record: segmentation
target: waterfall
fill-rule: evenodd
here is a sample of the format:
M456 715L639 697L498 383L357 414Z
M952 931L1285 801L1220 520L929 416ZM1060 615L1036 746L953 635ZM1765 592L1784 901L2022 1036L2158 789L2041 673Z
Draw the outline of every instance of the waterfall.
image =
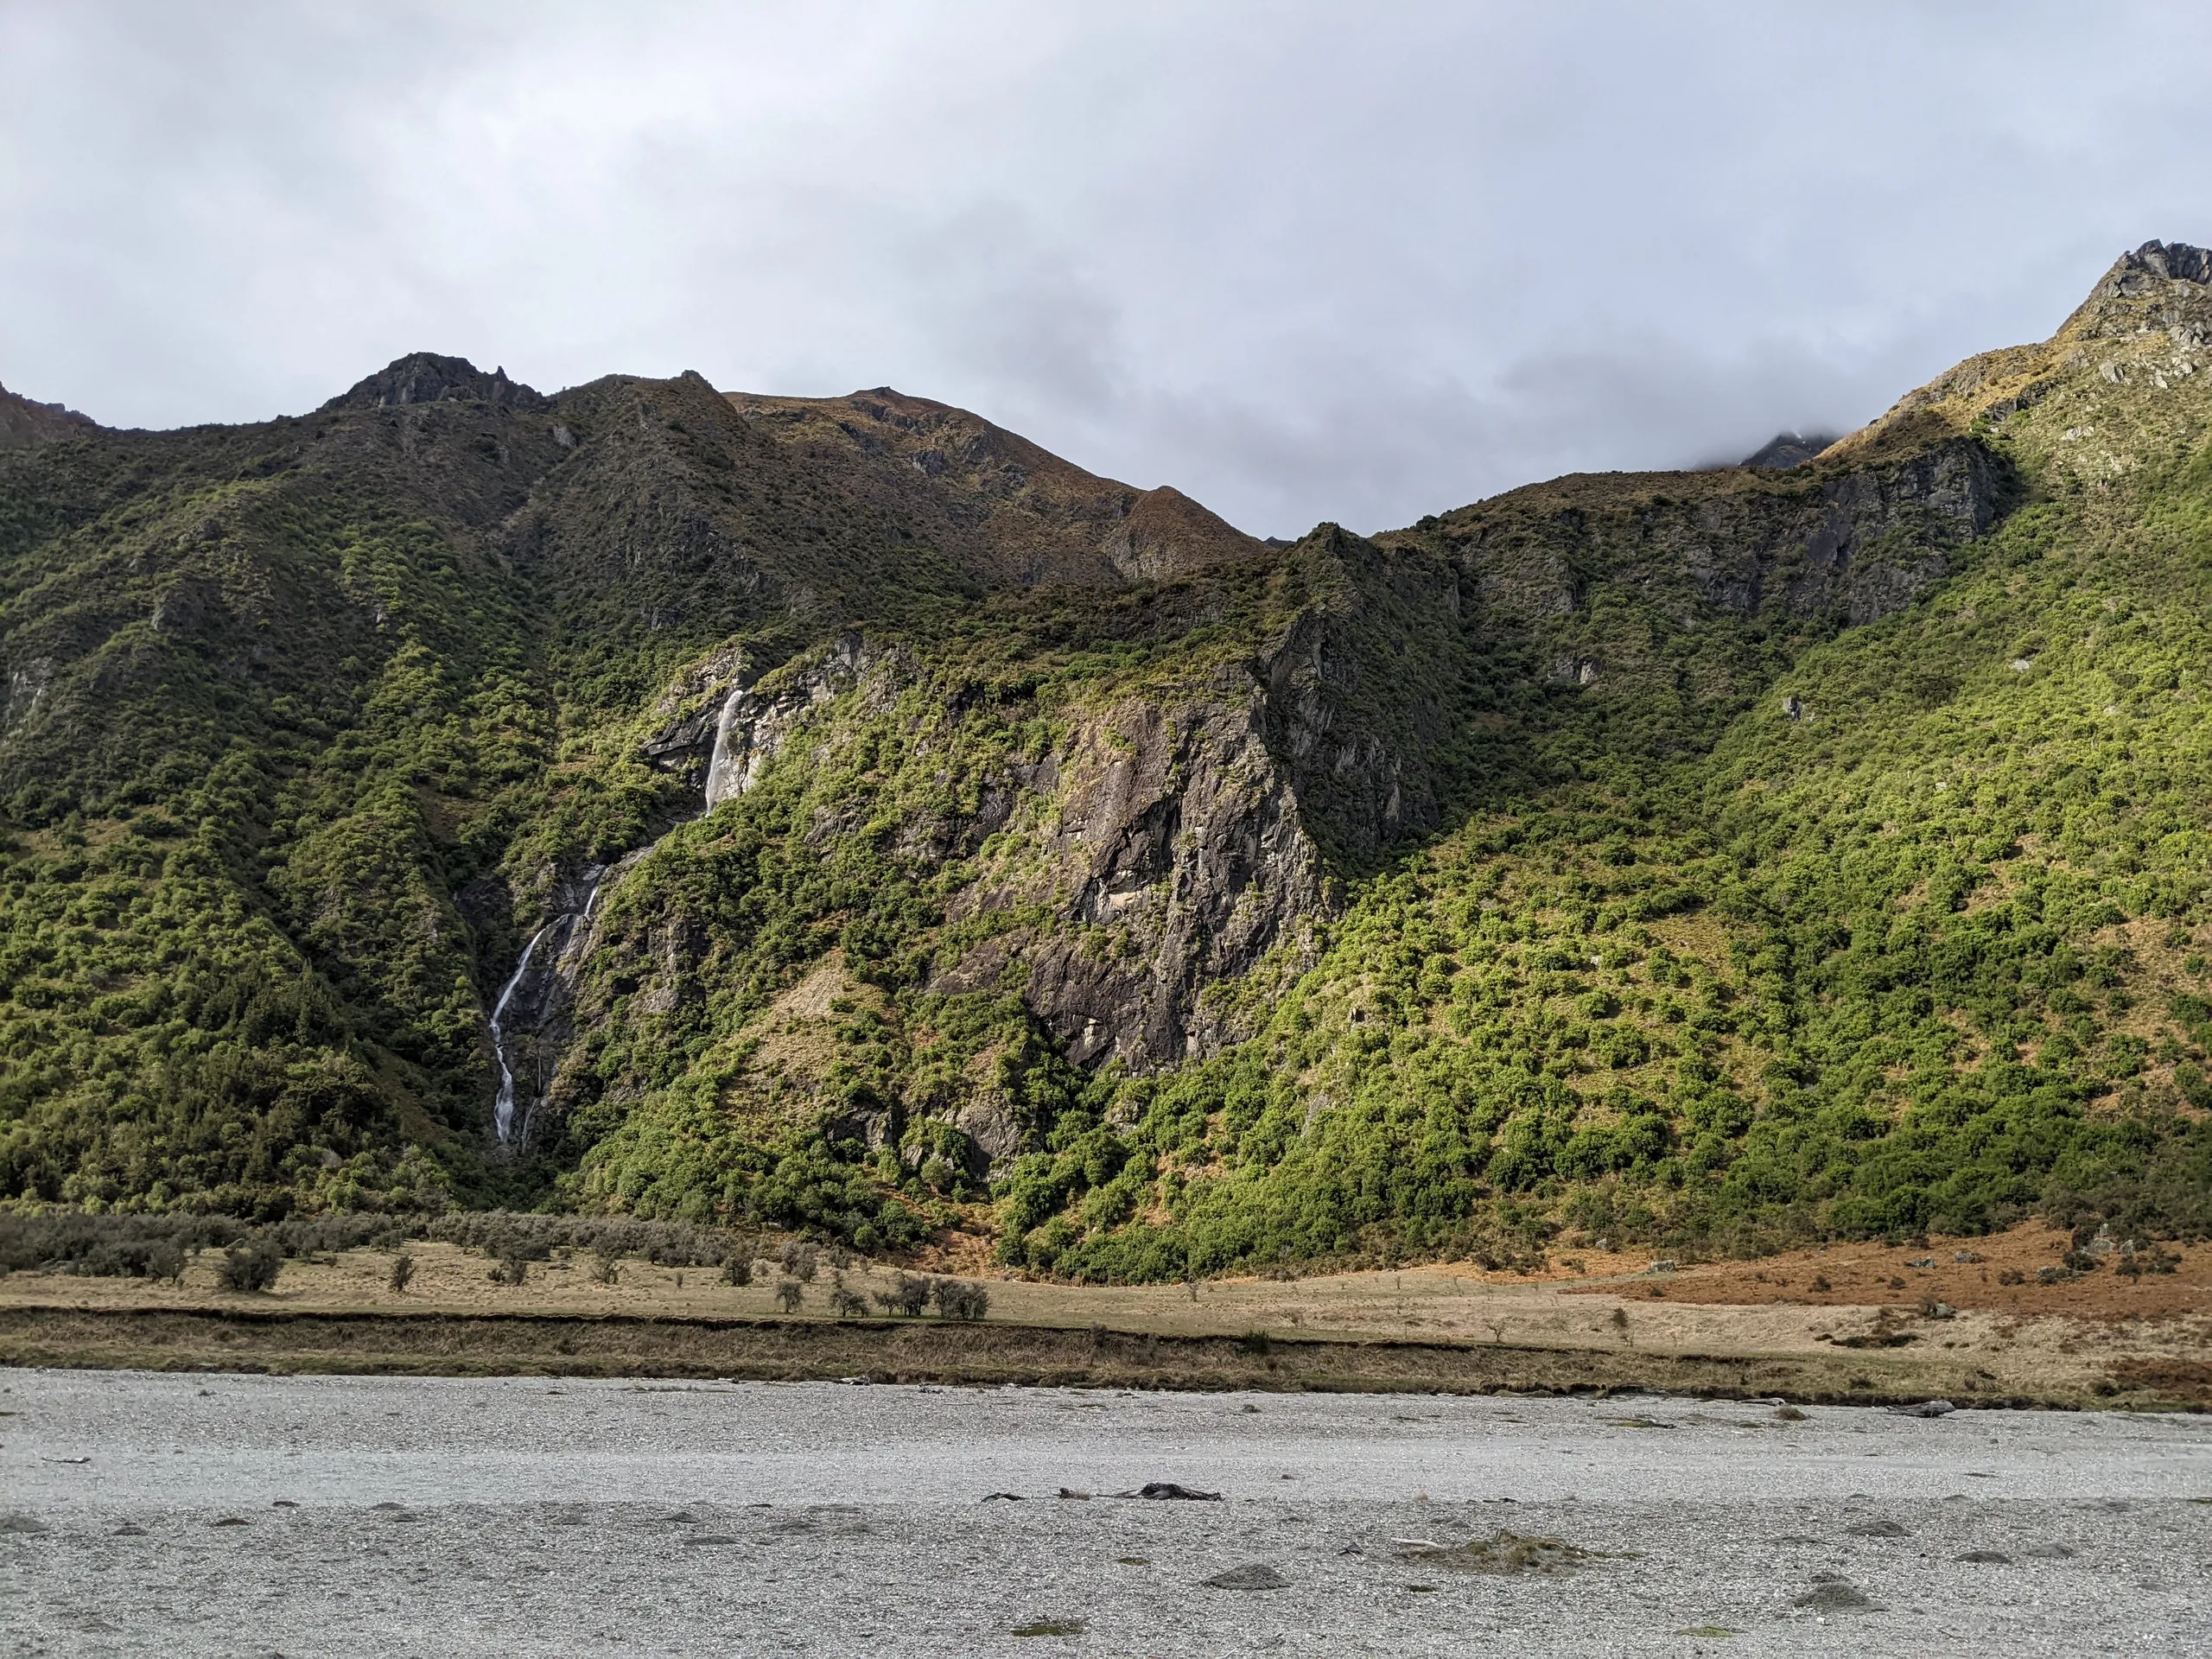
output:
M490 1032L501 1076L494 1110L494 1128L500 1145L516 1146L526 1138L539 1094L534 1084L516 1122L516 1084L505 1018L511 1002L529 975L541 943L558 930L563 934L548 971L557 980L571 976L580 969L582 957L589 947L591 921L601 892L650 853L657 841L626 855L613 867L590 866L584 874L585 887L581 904L559 912L529 939L513 973L500 993L490 1019ZM742 771L733 773L729 754L730 733L744 692L734 687L721 709L705 786L705 804L698 817L703 817L722 798L742 789ZM531 1030L535 1033L545 1021L545 998L541 995Z
M733 688L724 702L718 715L714 745L704 786L704 806L702 816L710 812L720 801L741 789L741 779L734 781L730 776L729 745L732 728L744 694L741 688Z
M537 950L550 932L562 935L550 963L542 969L557 980L573 979L591 944L591 921L602 893L660 842L653 841L620 857L611 868L594 864L584 872L584 901L563 910L531 936L491 1013L491 1048L500 1061L500 1094L491 1109L491 1122L502 1146L519 1146L531 1134L531 1116L538 1109L536 1081L522 1106L522 1120L515 1122L515 1065L512 1034L506 1027L506 1011L537 959ZM732 687L715 722L715 754L706 766L706 803L699 817L715 810L715 803L743 786L743 772L730 765L730 728L745 693ZM528 1029L535 1033L546 1019L546 995L542 992Z
M515 1080L509 1058L503 1021L509 1003L527 973L537 945L552 929L561 924L558 918L536 932L526 944L517 968L499 996L490 1020L490 1030L502 1077L495 1105L495 1129L499 1140L503 1145L512 1141Z

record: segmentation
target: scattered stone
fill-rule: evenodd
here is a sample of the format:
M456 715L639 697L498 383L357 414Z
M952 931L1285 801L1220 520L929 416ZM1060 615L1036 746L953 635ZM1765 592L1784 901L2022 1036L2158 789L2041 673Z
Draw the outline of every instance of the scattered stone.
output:
M1894 1520L1880 1519L1848 1526L1845 1530L1850 1535L1871 1538L1897 1538L1910 1535L1906 1529Z
M719 1534L698 1533L687 1535L681 1541L685 1547L718 1546L733 1546L741 1543L741 1540L734 1536Z
M48 1524L31 1516L19 1512L0 1513L0 1534L26 1535L44 1533L51 1530Z
M219 1518L209 1523L213 1528L226 1528L248 1526L250 1522L244 1517L231 1516Z
M1982 1262L1985 1259L1982 1255L1970 1249L1961 1249L1954 1252L1952 1259L1954 1264L1974 1264Z
M1092 1494L1087 1490L1062 1487L1058 1490L1058 1497L1063 1500L1088 1501L1092 1497Z
M1777 1408L1772 1414L1775 1420L1786 1422L1796 1422L1808 1421L1808 1413L1792 1405L1784 1404Z
M372 1512L393 1512L404 1510L407 1506L401 1503L391 1501L384 1501L371 1506Z
M1022 1495L1004 1491L995 1491L988 1494L980 1502L999 1501L1025 1501Z
M1677 1271L1677 1263L1669 1258L1652 1262L1645 1270L1649 1274L1672 1273Z
M1271 1564L1254 1563L1232 1568L1201 1581L1205 1587L1235 1590L1271 1590L1287 1587L1288 1581Z
M1776 1546L1818 1546L1821 1541L1818 1539L1803 1534L1789 1534L1776 1538L1773 1541Z
M149 1535L146 1529L132 1522L126 1522L113 1530L111 1535L118 1537L141 1537Z
M1150 1558L1132 1556L1117 1557L1117 1564L1128 1567L1139 1567L1148 1566L1152 1564Z
M2062 1544L2052 1543L2026 1546L2018 1552L2023 1559L2044 1560L2063 1560L2074 1558L2078 1553L2070 1547Z
M1626 1428L1644 1429L1670 1429L1675 1426L1648 1417L1639 1416L1603 1420L1607 1426Z
M1839 1574L1815 1574L1811 1590L1795 1599L1793 1605L1819 1613L1878 1611L1885 1610L1856 1586Z
M299 1507L298 1503L293 1500L279 1499L273 1501L271 1507L276 1509L296 1509Z
M1040 1620L1013 1629L1011 1635L1016 1637L1031 1637L1082 1635L1088 1630L1085 1622L1078 1619L1060 1619L1057 1620Z
M1965 1552L1954 1558L1962 1563L2010 1565L2012 1559L2004 1552L1990 1549L1976 1549Z
M1904 1264L1910 1269L1932 1269L1936 1264L1933 1255L1911 1259Z
M1887 1408L1891 1414L1910 1418L1929 1419L1939 1418L1952 1414L1958 1408L1950 1401L1937 1399L1912 1403L1896 1405Z
M1523 1536L1502 1529L1490 1537L1449 1547L1418 1541L1401 1549L1402 1559L1438 1565L1457 1571L1502 1575L1533 1571L1548 1573L1573 1569L1586 1560L1603 1558L1603 1553L1587 1550L1551 1536Z
M1160 1500L1222 1501L1222 1493L1200 1491L1171 1482L1150 1482L1134 1491L1115 1494L1116 1497Z

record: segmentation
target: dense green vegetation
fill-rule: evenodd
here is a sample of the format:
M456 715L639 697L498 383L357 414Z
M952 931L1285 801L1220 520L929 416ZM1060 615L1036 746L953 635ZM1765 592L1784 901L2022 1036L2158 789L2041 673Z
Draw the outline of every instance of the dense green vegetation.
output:
M484 380L410 409L356 399L264 429L71 440L0 457L0 641L11 689L0 742L0 1199L156 1211L403 1215L501 1203L721 1226L780 1225L897 1252L950 1225L994 1230L1004 1262L1088 1278L1148 1278L1445 1252L1522 1262L1566 1238L1749 1251L1816 1236L1980 1230L2032 1212L2170 1233L2212 1232L2212 777L2203 717L2212 642L2212 452L2195 290L2100 298L2050 346L1977 359L1807 470L1560 480L1366 542L1336 531L1122 585L1027 586L973 501L934 507L906 461L779 445L698 382L603 382L550 403ZM518 1154L490 1144L487 1012L529 938L613 864L536 1036L544 1095ZM666 733L700 729L738 684L777 735L753 786L701 818L696 747L657 766Z

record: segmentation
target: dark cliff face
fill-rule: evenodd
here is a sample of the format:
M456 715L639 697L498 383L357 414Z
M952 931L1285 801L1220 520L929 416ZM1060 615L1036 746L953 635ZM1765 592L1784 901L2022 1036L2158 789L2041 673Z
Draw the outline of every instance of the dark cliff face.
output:
M1616 599L1655 606L1681 626L1719 614L1805 622L1827 615L1858 625L1894 613L1946 573L1944 553L1985 533L2005 504L2001 470L1980 445L1963 437L1884 466L1813 467L1772 482L1726 474L1610 476L1562 480L1446 514L1433 528L1390 538L1421 544L1450 558L1483 615L1499 623L1570 633L1569 620Z
M1077 1065L1116 1062L1142 1074L1208 1050L1217 1037L1201 1017L1199 1001L1208 987L1239 977L1322 912L1323 860L1301 821L1292 781L1262 741L1262 696L1235 671L1166 706L1135 701L1098 711L1029 774L1029 787L1049 804L1053 820L1039 837L1039 862L1030 872L963 893L950 912L954 923L989 908L1038 906L1048 919L1041 925L999 935L948 962L932 983L947 990L985 988L1017 963L1026 976L1026 999Z

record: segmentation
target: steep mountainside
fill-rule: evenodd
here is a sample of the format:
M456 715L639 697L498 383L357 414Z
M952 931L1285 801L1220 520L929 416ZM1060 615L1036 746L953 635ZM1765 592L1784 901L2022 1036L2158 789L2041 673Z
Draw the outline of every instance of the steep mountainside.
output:
M2202 661L2212 605L2212 274L2199 250L2152 244L2123 258L2050 343L1977 358L1811 458L1770 445L1741 469L1555 480L1366 540L1327 524L1287 549L1252 541L1177 493L1102 480L967 413L884 390L810 401L617 377L548 397L454 359L407 358L309 416L247 428L124 435L70 423L0 451L0 1198L255 1210L522 1200L810 1226L881 1249L952 1224L993 1227L1007 1262L1091 1276L1160 1276L1318 1256L1471 1249L1511 1259L1567 1234L1737 1243L1993 1224L2030 1208L2182 1230L2212 1225Z

